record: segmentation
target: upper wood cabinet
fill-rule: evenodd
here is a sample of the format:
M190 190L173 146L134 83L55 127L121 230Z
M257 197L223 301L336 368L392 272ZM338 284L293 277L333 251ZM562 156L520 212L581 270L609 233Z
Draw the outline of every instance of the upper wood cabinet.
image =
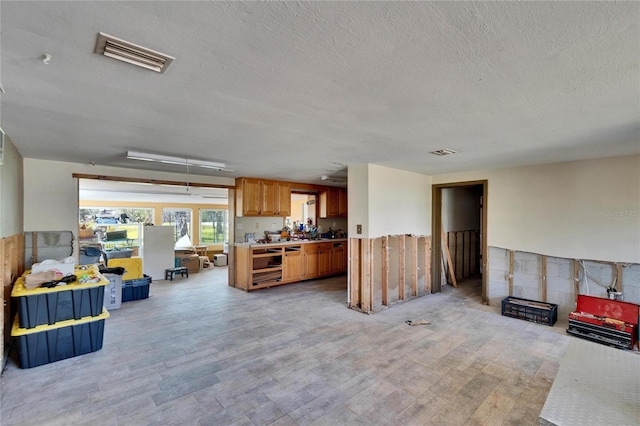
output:
M320 192L320 211L319 215L321 218L338 217L347 217L347 190L340 188L327 188Z
M289 216L291 208L291 183L249 178L240 178L236 180L236 208L238 216Z

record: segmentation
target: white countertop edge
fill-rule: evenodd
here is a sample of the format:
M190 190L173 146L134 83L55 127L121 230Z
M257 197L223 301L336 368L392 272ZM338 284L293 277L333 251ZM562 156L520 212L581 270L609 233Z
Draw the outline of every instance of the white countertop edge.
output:
M234 243L234 247L251 248L274 247L296 245L315 243L324 243L341 242L345 242L349 240L346 238L336 238L334 239L305 240L284 241L273 243Z

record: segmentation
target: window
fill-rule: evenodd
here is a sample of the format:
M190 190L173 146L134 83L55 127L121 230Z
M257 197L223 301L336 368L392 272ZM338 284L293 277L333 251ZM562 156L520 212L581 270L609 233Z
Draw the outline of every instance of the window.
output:
M181 238L187 236L190 240L192 233L191 227L192 221L192 209L172 209L166 208L162 210L162 225L174 226L174 234L176 243Z
M84 224L89 227L90 226L106 224L143 223L152 223L154 212L154 208L138 208L102 207L81 207L79 210L79 220L80 224Z
M200 244L222 244L228 240L228 214L227 210L217 209L200 209L199 213L200 217Z

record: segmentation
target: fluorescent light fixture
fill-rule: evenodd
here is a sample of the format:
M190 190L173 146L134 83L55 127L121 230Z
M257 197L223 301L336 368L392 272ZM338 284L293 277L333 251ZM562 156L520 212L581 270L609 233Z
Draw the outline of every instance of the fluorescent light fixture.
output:
M147 153L145 153L134 151L127 151L127 159L146 161L185 166L192 166L222 171L234 172L232 170L225 169L225 163L202 160L184 158Z

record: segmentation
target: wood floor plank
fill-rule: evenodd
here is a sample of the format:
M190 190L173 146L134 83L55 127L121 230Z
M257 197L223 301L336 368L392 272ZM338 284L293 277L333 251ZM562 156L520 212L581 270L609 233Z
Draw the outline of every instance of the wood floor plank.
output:
M75 425L150 424L212 425L405 424L529 424L536 421L569 340L562 327L548 327L501 316L498 309L481 304L481 282L460 282L458 288L445 287L441 293L431 295L369 315L348 309L346 277L336 277L245 293L226 285L227 268L216 267L174 282L153 281L148 299L123 303L105 322L104 344L100 351L26 370L19 369L13 352L2 376L1 425L71 424ZM408 326L405 320L428 320L426 325Z

